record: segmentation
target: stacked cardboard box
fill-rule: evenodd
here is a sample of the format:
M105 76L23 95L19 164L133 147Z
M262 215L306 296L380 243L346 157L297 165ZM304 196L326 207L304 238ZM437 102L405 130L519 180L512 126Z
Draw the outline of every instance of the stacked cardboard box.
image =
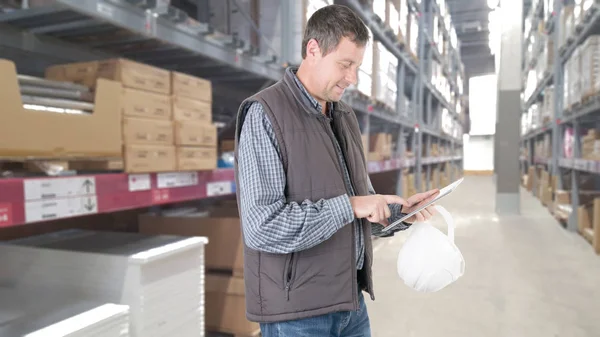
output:
M15 63L9 60L0 59L0 101L3 105L0 115L0 156L12 158L43 158L64 159L77 157L98 158L120 157L121 151L121 130L119 111L119 100L121 85L117 82L103 79L97 82L93 95L93 109L86 113L57 113L40 111L41 106L30 105L26 107L23 103L22 87L19 80ZM87 105L92 103L83 102Z
M125 167L126 172L149 172L172 171L176 169L175 160L174 134L171 119L171 111L169 94L171 90L169 71L143 64L123 59L110 59L106 60L58 65L49 67L46 71L46 78L62 81L70 81L94 88L99 78L114 80L122 83L121 111L123 130L122 138Z
M211 107L212 95L211 83L203 79L179 73L172 73L166 70L124 59L111 59L106 60L51 66L46 71L46 77L54 80L75 82L94 89L99 78L120 82L122 86L120 101L122 124L122 136L124 167L126 172L151 172L197 170L208 170L216 168L217 144L216 126L212 125Z
M581 205L578 209L578 229L580 233L585 239L591 243L596 254L600 254L600 198L595 198L592 202Z
M195 211L189 212L175 212L159 215L142 215L139 220L140 232L148 234L164 234L190 236L203 236L208 238L209 242L206 247L205 256L206 277L205 282L206 329L210 331L227 333L246 336L254 336L259 329L258 323L249 322L246 318L245 305L245 291L243 273L244 247L239 216L236 203L225 202L210 209L208 213Z
M210 81L185 74L175 72L171 73L173 115L175 134L175 144L177 148L177 169L182 171L189 170L210 170L216 168L217 156L217 129L212 123L212 87Z
M432 170L430 187L431 189L435 188L439 188L439 182L441 181L440 170L438 167L434 167Z
M552 136L549 134L545 134L547 135L544 135L543 139L536 141L535 146L534 152L536 156L537 157L546 158L550 158L552 155Z
M538 196L542 204L546 206L552 206L553 198L553 194L556 189L557 183L557 176L552 176L546 171L542 169L541 177L538 181Z
M392 150L392 138L391 134L383 133L377 133L370 135L369 144L369 148L368 161L377 161L386 160L391 158Z
M587 132L586 136L582 137L582 158L586 159L595 160L600 160L600 131L595 129L591 129Z
M403 179L402 183L403 189L403 197L407 198L417 193L416 186L415 177L413 173L409 174L403 174L402 179Z

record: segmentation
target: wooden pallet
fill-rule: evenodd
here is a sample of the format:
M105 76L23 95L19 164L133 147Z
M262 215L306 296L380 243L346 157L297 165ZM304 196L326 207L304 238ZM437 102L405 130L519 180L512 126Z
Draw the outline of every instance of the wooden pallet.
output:
M118 158L12 158L0 158L0 171L9 172L17 176L36 175L44 174L45 175L57 175L73 173L76 171L81 172L95 172L120 171L124 171L124 163L122 159Z

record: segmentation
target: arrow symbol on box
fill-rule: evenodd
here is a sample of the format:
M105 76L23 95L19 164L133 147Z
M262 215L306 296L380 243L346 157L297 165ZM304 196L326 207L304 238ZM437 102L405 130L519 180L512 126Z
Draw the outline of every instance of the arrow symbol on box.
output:
M83 185L86 189L86 191L88 194L91 193L91 188L92 188L94 184L90 181L92 180L86 179L83 184Z
M95 204L93 203L91 198L89 198L88 197L87 202L84 206L87 211L91 211L95 208Z

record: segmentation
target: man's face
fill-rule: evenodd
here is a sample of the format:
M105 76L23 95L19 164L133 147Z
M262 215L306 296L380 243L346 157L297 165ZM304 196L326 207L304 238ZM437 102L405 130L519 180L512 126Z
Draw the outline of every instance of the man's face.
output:
M340 42L335 50L323 57L320 52L315 56L313 66L313 82L320 98L325 101L332 102L340 101L345 89L351 85L356 85L358 69L363 60L365 48L359 46L347 38L343 38Z

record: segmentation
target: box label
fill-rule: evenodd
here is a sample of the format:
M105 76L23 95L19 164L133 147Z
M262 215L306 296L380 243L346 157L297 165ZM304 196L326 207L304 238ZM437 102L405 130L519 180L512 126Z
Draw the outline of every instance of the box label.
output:
M94 177L73 177L71 178L61 178L39 179L29 179L24 181L24 191L25 201L32 200L50 199L68 197L88 195L92 195L96 194L96 182Z
M150 174L130 174L128 177L128 181L129 191L139 191L150 190L151 188L151 183Z
M198 185L198 172L174 172L172 173L157 173L157 184L158 188L169 188L178 187L193 186Z
M230 181L225 181L223 182L213 182L207 183L206 187L207 191L207 196L211 197L214 196L218 196L232 194L233 190L232 185L234 184Z
M69 198L48 200L28 201L25 204L25 219L27 223L32 222L78 216L98 213L98 205L96 196L85 196L83 197L75 197Z

